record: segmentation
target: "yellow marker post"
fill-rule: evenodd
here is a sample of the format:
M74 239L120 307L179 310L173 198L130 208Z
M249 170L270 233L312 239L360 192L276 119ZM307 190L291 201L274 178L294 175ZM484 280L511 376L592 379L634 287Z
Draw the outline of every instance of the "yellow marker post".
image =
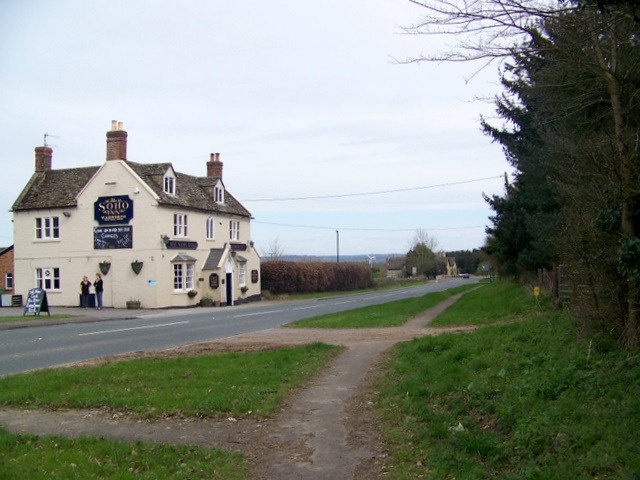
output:
M540 293L540 287L536 286L534 288L534 295L536 298L539 297Z

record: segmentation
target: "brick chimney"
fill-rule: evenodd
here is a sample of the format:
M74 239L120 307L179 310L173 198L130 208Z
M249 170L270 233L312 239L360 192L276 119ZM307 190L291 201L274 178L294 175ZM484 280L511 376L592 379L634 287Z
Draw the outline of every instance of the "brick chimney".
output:
M223 164L220 160L220 153L210 153L210 160L207 164L207 177L218 178L222 179Z
M52 150L50 147L42 146L35 148L35 172L40 173L51 170L52 166Z
M117 122L116 120L112 120L112 124L111 131L107 131L107 148L106 159L107 161L114 160L126 160L127 140L127 132L123 130L123 126L122 122Z

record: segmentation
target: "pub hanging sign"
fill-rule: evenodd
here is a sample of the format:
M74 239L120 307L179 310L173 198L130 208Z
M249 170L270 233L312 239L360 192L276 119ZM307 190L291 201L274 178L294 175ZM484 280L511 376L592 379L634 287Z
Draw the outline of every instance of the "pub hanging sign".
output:
M99 197L94 204L94 218L100 225L111 224L128 224L133 217L133 202L128 195Z

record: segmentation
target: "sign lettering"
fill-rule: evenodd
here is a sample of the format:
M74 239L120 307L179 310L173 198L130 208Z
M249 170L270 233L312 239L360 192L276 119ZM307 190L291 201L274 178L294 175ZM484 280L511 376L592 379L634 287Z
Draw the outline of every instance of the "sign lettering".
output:
M101 225L115 223L128 223L133 217L133 202L128 195L121 196L99 197L94 204L94 219Z

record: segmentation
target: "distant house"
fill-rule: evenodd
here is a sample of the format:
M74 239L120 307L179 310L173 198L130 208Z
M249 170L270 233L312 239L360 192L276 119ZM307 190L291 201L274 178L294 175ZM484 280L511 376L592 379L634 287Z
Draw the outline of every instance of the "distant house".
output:
M386 266L386 277L398 278L403 277L405 273L406 260L406 256L398 256L396 257L387 257L385 262Z
M0 247L0 290L7 294L12 294L14 289L14 245L7 247Z
M440 261L443 266L443 274L450 277L458 276L458 266L457 268L455 257L450 257L446 256L446 254L443 250L439 252Z
M137 163L127 158L127 132L122 129L122 124L114 121L106 139L106 160L99 165L55 170L52 166L52 148L45 146L35 148L35 171L13 205L15 258L15 293L25 295L34 287L46 289L50 305L67 306L78 305L80 283L86 274L92 282L97 272L104 278L104 307L125 307L128 300L139 301L143 308L194 306L204 295L226 306L260 298L260 258L251 240L250 213L226 188L222 176L223 166L218 154L211 154L208 162L202 162L204 176L187 175L176 171L171 163Z

